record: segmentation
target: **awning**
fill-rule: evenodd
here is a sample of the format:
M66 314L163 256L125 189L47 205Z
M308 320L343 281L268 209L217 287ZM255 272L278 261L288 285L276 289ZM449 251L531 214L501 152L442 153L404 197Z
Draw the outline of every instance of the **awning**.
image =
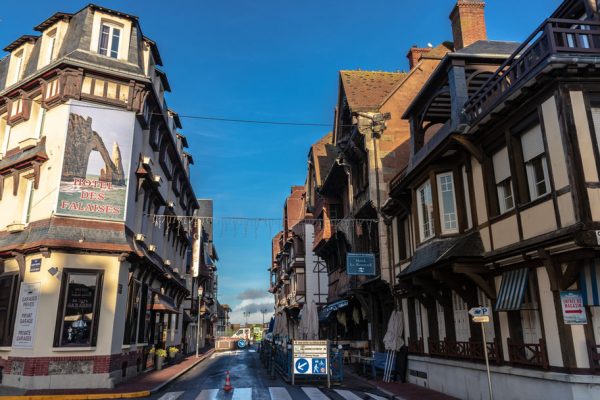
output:
M319 314L319 320L322 321L327 320L331 315L334 312L349 305L349 301L347 300L340 300L335 302L334 302L327 305L323 307Z
M580 274L580 286L585 306L600 306L600 268L598 268L599 262L600 260L597 259L590 263L586 263Z
M165 313L178 314L181 312L177 308L173 299L167 296L163 295L159 293L154 293L155 296L153 305L152 306L152 310L158 312Z
M519 310L522 304L527 286L529 269L527 268L504 272L502 275L501 285L495 308L496 311L508 311Z

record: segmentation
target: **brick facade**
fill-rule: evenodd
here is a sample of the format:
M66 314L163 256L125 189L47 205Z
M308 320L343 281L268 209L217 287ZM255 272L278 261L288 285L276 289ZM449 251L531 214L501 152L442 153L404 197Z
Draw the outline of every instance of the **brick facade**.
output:
M487 40L487 34L484 14L485 2L481 0L459 0L450 15L450 19L452 23L452 30L455 50L459 50L470 45L479 40Z

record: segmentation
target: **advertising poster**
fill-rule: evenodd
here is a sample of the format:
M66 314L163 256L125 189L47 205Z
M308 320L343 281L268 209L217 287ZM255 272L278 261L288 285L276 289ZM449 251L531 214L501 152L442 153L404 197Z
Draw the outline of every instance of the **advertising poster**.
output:
M41 283L22 283L20 289L14 330L12 347L17 348L33 348L36 321L37 317L37 310L39 302Z
M62 215L116 221L124 221L125 213L135 118L133 112L103 108L96 108L74 102L70 109L57 209L57 214Z
M566 324L576 325L579 324L587 324L587 318L581 292L577 291L565 291L560 293L564 322Z

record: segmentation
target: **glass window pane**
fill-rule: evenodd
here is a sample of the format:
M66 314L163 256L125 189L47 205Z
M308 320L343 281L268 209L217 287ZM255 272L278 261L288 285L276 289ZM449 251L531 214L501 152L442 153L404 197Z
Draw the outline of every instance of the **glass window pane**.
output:
M117 58L118 56L119 43L120 35L120 29L114 28L113 29L111 45L111 52L110 56L113 58Z
M97 283L98 279L96 274L85 274L69 273L66 294L64 313L62 321L62 330L61 345L84 346L90 346L92 342L92 326L95 317L94 310L97 291Z
M0 345L10 345L10 338L8 336L10 329L10 323L13 321L9 321L10 315L10 310L11 290L13 275L0 278Z
M107 50L108 52L108 48L109 34L110 29L107 25L102 25L101 30L99 48L99 53L103 55L108 55Z
M441 209L440 211L443 218L443 231L453 231L457 229L456 207L455 206L454 191L453 178L452 174L447 174L438 176L439 183L440 197Z

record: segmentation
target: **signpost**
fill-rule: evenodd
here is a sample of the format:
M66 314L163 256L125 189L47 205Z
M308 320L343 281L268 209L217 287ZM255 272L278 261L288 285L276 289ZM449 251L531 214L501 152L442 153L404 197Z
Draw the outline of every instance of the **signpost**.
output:
M587 318L582 294L578 291L562 291L560 294L564 323L571 325L580 325L587 324Z
M292 385L295 385L295 375L326 375L328 389L330 386L330 371L329 348L329 341L325 340L294 340L292 346L293 355L292 358Z
M376 275L375 260L375 254L353 253L347 253L347 275L353 275L374 276Z
M488 380L489 394L489 399L493 400L493 393L491 379L491 375L490 371L486 337L484 326L483 323L490 323L490 309L487 307L474 307L469 310L469 313L472 317L474 322L481 324L483 343L484 354L486 366Z

